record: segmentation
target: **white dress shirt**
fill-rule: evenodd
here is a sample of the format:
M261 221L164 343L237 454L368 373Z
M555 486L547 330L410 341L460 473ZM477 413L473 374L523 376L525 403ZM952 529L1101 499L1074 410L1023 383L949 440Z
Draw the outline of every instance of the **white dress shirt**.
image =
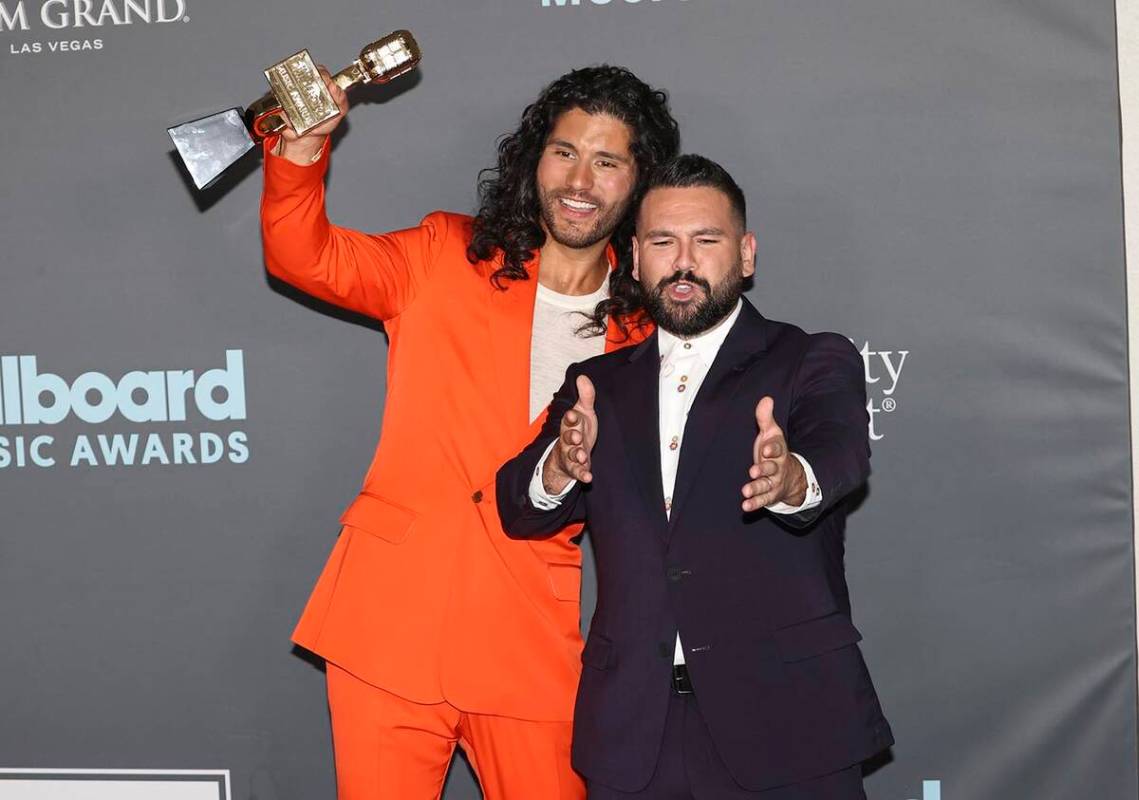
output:
M739 315L742 305L742 300L729 315L714 327L688 339L682 339L660 328L657 333L660 356L659 387L659 432L661 477L666 516L671 516L672 499L688 413L715 357ZM572 480L558 495L550 495L545 489L542 478L542 468L556 443L555 439L546 450L532 477L529 489L530 501L535 508L546 511L556 508L577 482ZM766 506L768 511L778 514L794 514L812 509L822 503L822 494L810 465L799 454L791 453L804 467L808 489L804 502L796 507L781 502ZM685 664L680 636L678 631L674 652L674 664ZM741 477L741 486L748 476Z

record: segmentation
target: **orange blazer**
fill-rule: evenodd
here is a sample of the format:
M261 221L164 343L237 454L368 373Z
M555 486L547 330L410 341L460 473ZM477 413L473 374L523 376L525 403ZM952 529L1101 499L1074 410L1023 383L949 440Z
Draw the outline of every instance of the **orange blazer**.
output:
M529 280L508 282L506 291L495 289L488 279L500 262L470 263L466 257L471 218L439 211L428 215L418 227L386 234L366 234L330 225L325 213L323 180L328 166L328 148L315 165L303 167L269 154L266 146L262 220L265 261L269 272L313 296L383 320L389 339L386 400L380 441L359 495L339 519L344 527L294 632L292 640L372 684L419 703L446 701L465 711L536 720L570 720L580 666L580 549L570 541L577 527L544 541L515 541L504 534L495 508L496 469L531 441L544 419L528 420L531 329L536 290L537 257L528 264ZM643 327L620 344L611 320L606 350L640 341L650 331Z

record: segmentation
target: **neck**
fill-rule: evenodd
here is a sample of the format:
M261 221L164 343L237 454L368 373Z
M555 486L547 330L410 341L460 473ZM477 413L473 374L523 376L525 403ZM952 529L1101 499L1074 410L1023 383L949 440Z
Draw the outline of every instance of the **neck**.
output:
M541 285L553 291L567 295L588 295L598 290L609 274L609 265L606 256L607 239L585 248L575 248L562 245L547 234L546 242L541 249L538 279Z

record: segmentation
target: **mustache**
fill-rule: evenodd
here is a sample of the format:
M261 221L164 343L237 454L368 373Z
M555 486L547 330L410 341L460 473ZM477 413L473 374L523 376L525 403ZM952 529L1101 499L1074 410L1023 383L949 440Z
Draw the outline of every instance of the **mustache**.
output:
M672 275L664 278L659 281L656 288L657 293L660 294L670 285L675 283L686 282L701 287L707 295L711 293L711 286L708 281L698 276L691 270L676 270Z

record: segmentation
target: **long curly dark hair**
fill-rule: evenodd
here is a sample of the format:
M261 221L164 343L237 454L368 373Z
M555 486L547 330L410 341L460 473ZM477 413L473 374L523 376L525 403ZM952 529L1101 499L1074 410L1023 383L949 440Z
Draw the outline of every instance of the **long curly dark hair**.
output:
M673 158L678 153L680 141L678 126L669 109L667 94L647 85L624 67L602 65L576 69L552 82L523 113L518 129L499 140L497 166L481 171L478 189L480 202L467 255L472 264L502 254L502 265L490 278L498 289L506 289L508 281L528 279L524 265L547 240L540 222L540 207L536 176L537 167L547 139L559 116L575 107L591 114L606 113L626 123L632 131L631 149L638 169L634 197L640 196L645 181L656 166ZM630 210L617 226L610 240L617 254L617 265L610 275L609 298L598 305L579 331L580 335L601 335L606 332L608 317L613 316L623 337L630 335L628 327L642 307L641 289L632 275L631 240L634 228L635 204L630 204Z

